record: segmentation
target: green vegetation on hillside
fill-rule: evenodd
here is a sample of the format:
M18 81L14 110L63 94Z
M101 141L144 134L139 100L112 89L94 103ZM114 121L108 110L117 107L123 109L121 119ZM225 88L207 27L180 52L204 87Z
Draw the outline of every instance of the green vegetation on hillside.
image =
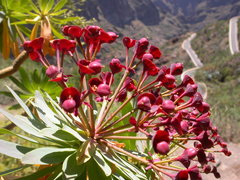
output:
M231 55L230 53L228 41L228 21L221 21L202 30L197 33L197 37L193 40L192 44L193 48L196 52L202 61L204 66L196 75L197 81L202 81L206 83L208 88L208 97L207 101L211 104L212 110L212 117L215 123L219 128L220 132L225 139L230 141L239 142L240 138L240 134L239 130L240 126L240 108L239 110L240 104L240 75L240 53L235 55Z

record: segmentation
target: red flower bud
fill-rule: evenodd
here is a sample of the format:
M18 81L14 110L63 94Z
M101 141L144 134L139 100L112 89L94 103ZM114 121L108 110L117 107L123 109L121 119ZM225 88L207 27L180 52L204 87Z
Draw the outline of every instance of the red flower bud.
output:
M159 153L163 155L166 155L170 150L169 144L165 141L163 141L156 144L158 145L156 147L157 153Z
M100 60L94 60L96 61L92 61L89 65L89 68L95 72L93 73L91 74L96 74L100 73L103 66L101 65Z
M183 70L183 64L181 63L173 63L175 64L171 64L170 69L170 73L173 75L178 75L182 74Z
M149 53L145 53L142 58L142 60L148 59L149 60L153 60L153 55Z
M56 76L59 72L57 67L53 65L52 65L48 67L46 71L46 75L50 78L52 78L56 77Z
M181 121L180 124L181 128L184 133L187 133L189 128L188 122L186 121Z
M73 113L75 109L76 105L76 102L72 99L67 99L69 100L65 100L62 105L62 107L66 112Z
M209 111L210 109L210 105L208 103L204 102L202 102L202 105L196 108L202 113L205 113Z
M109 85L105 84L100 84L97 88L96 92L97 92L98 95L99 93L99 96L103 97L101 96L107 96L111 94L111 91Z
M135 118L134 117L130 117L129 122L131 125L136 126L137 122Z
M156 47L151 45L149 51L150 54L152 54L154 59L159 59L160 58L162 54L160 50L158 50L160 49Z
M202 106L203 99L201 94L198 92L197 91L194 95L193 99L191 103L191 106L195 107L199 107Z
M162 104L162 108L166 113L170 113L174 111L175 107L174 102L170 100L164 100Z
M78 26L71 26L62 30L66 30L65 31L67 30L68 37L69 35L72 39L76 38L80 38L82 36L83 30L83 29Z
M127 95L127 91L128 90L124 89L123 90L122 89L118 95L117 94L116 101L119 102L124 102L125 98L126 100Z
M144 93L140 95L139 96L137 100L137 107L143 111L149 111L156 100L155 96L151 93Z
M61 29L63 34L66 36L70 35L68 33L68 29L72 26L67 25L65 27L64 25L62 29Z
M137 58L142 59L143 55L144 55L146 50L148 49L149 41L145 38L141 38L138 42L136 50L136 54Z
M122 71L122 68L125 67L121 64L119 59L114 58L114 60L113 58L109 64L109 66L113 74L117 73Z
M197 156L197 150L194 148L190 148L192 147L185 149L183 153L187 155L189 159L192 159Z
M180 86L185 86L185 87L189 84L194 84L194 82L192 78L190 76L186 75L185 75Z
M190 97L194 95L197 91L198 86L195 84L188 84L185 91L184 92L181 96L182 97L186 96Z

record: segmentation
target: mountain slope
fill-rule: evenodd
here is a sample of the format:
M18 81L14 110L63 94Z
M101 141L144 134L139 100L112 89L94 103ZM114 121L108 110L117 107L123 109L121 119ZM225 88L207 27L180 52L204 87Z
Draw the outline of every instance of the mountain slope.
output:
M226 1L222 0L160 0L133 0L129 1L123 0L89 0L85 2L81 16L82 15L89 19L91 18L95 18L101 26L109 30L114 30L136 38L143 36L155 37L154 41L158 42L164 39L168 39L190 31L195 31L201 29L207 24L212 23L218 20L227 19L240 14L240 0L230 0Z

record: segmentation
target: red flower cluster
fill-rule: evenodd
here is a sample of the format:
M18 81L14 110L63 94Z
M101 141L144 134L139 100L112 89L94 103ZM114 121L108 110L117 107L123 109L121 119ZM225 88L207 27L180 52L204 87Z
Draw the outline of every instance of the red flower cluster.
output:
M153 152L157 154L156 158L149 157L149 161L141 161L148 166L148 170L158 171L163 167L162 173L173 179L180 180L190 179L195 180L201 179L200 172L208 173L212 173L217 177L219 177L216 167L212 164L215 162L213 153L208 152L209 149L217 146L221 148L218 152L222 152L227 156L231 155L226 144L217 132L217 128L213 126L210 120L210 106L203 99L198 91L198 87L190 76L186 75L180 83L176 76L181 75L183 71L183 65L180 63L174 63L169 66L157 67L155 60L161 58L161 51L155 46L151 45L147 39L143 38L137 41L128 37L124 37L122 42L126 50L126 59L125 64L116 58L112 59L109 63L109 72L101 72L103 67L100 59L95 58L100 49L102 44L114 42L118 36L112 32L107 32L97 26L89 26L82 28L75 26L64 26L62 30L63 34L71 39L61 39L52 41L52 46L56 51L56 63L51 65L47 60L42 53L43 38L25 42L23 46L30 55L32 60L39 60L47 68L46 73L52 81L56 81L64 88L60 96L60 105L66 112L76 114L80 118L77 124L87 134L97 142L105 143L110 148L114 146L110 139L129 139L138 140L137 136L115 136L125 132L140 132L146 136L145 138L138 138L152 141ZM69 55L78 68L80 74L78 89L73 87L68 87L66 82L69 75L64 75L63 67L65 55ZM122 117L115 116L126 106L131 102L132 104L132 109ZM180 148L184 151L180 155L171 159L170 155L176 147ZM166 162L171 163L180 162L184 168L167 168ZM78 45L83 56L80 59L76 46ZM135 70L142 66L142 71L136 76ZM133 47L133 56L129 59L129 50ZM82 105L87 105L87 112L83 111ZM176 171L174 175L163 169ZM93 114L94 109L98 112L97 117ZM119 126L119 122L125 122L126 124ZM120 81L117 80L116 76L121 76ZM189 143L190 147L186 145L189 141L194 143ZM127 123L124 119L130 119ZM132 154L132 159L136 156ZM123 149L119 152L124 153ZM129 155L129 151L125 154Z

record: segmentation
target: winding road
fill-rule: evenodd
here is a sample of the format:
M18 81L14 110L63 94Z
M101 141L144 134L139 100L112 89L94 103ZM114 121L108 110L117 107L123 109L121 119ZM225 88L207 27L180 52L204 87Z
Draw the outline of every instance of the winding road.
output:
M191 45L191 41L196 37L196 33L192 33L190 37L183 41L182 46L182 47L187 53L195 66L196 67L187 70L182 73L181 78L182 80L186 74L187 75L188 75L194 79L195 74L196 70L201 69L199 68L203 67L203 63L201 61L198 57L196 53L192 48ZM202 95L205 100L207 97L207 87L205 83L198 83L199 88L198 89L198 90Z
M239 48L238 35L238 21L240 17L240 16L236 16L236 17L231 18L229 22L229 43L230 51L232 55L239 52Z

